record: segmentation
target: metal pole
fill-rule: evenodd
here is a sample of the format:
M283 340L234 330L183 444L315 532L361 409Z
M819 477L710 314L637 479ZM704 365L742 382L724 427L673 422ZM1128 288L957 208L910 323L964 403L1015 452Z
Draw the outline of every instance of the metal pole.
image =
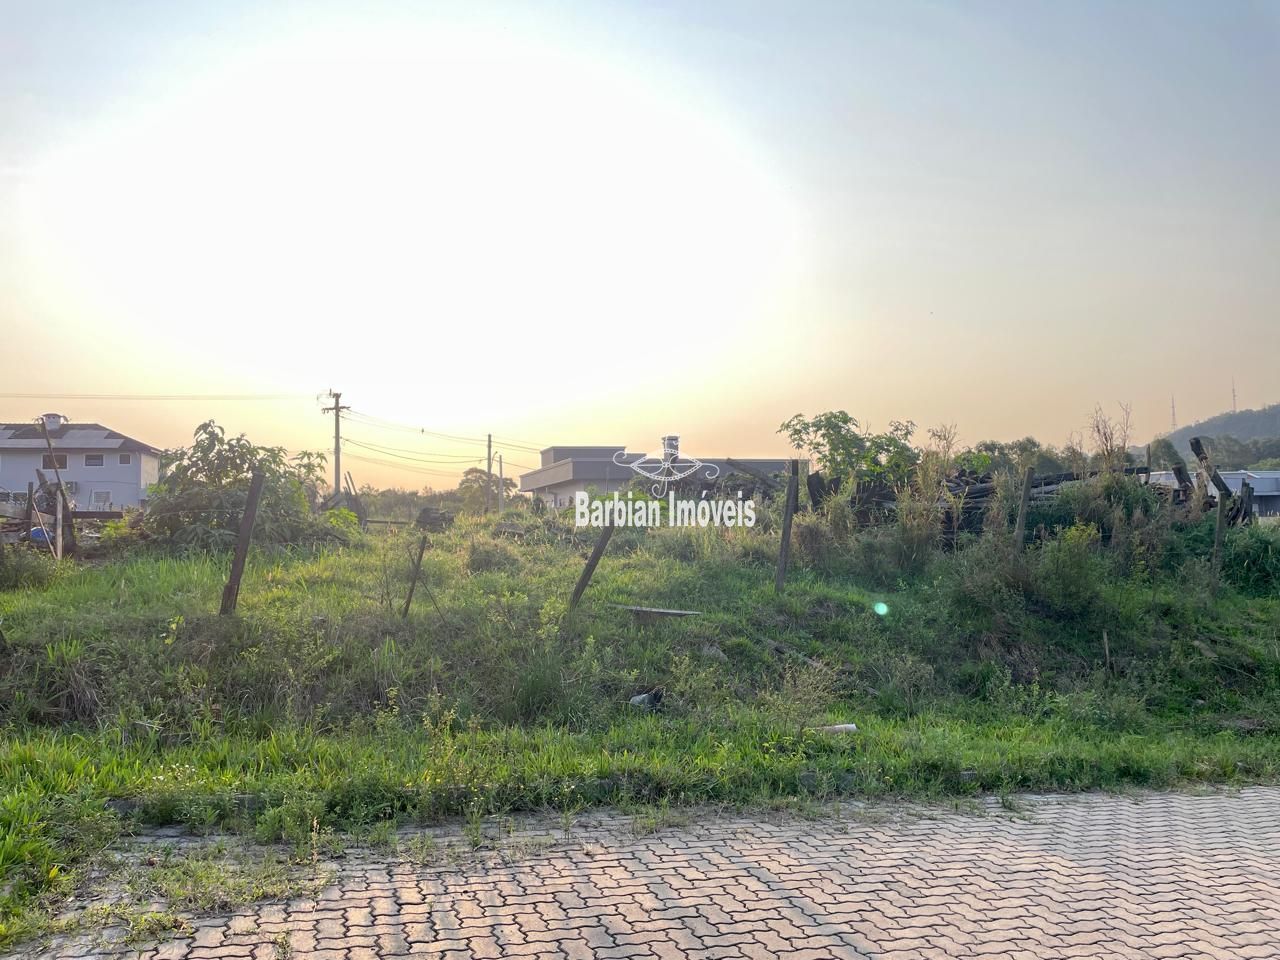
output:
M499 467L498 474L497 503L497 512L501 516L504 506L504 480L503 457L500 453L497 458Z

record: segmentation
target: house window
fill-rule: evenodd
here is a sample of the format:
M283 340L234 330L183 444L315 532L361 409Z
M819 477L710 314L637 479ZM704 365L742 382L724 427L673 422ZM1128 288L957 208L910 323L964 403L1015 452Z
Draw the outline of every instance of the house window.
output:
M86 467L99 467L104 466L104 454L86 454L84 459Z
M127 453L120 453L119 456L119 464L123 465L127 465L131 463L131 454Z
M6 491L0 490L0 503L5 503L10 502L11 496L10 492Z
M46 470L51 470L55 469L62 470L67 469L67 454L49 454L47 453L43 455L42 464L42 468Z
M92 502L95 508L104 508L110 505L111 501L111 491L93 491L92 496Z

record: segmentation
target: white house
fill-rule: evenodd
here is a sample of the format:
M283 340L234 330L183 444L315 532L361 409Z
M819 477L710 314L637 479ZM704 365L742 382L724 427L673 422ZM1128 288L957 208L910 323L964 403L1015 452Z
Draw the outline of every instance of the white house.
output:
M42 470L48 479L53 480L55 464L75 509L83 510L109 510L140 506L145 500L148 487L159 480L160 450L95 423L73 423L58 414L46 414L33 423L0 423L0 505L25 501L29 482L39 483L36 470ZM44 427L54 449L50 453Z

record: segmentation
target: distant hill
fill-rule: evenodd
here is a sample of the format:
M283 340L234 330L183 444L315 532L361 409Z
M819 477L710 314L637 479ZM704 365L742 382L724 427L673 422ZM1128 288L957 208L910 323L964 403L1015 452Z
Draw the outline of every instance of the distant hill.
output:
M1188 453L1190 449L1189 442L1192 436L1219 437L1230 436L1242 441L1261 440L1280 437L1280 404L1273 404L1261 409L1254 409L1223 413L1194 424L1182 427L1169 434L1168 438L1180 452Z

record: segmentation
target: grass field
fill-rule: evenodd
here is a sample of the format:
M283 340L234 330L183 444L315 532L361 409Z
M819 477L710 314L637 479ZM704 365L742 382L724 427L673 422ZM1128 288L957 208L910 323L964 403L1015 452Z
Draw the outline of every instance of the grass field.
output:
M1280 771L1280 607L1273 578L1274 534L1233 531L1222 585L1206 563L1212 533L1206 522L1178 526L1117 506L1132 490L1095 494L1113 512L1086 523L1091 505L1076 503L1053 537L1024 551L993 534L950 552L916 551L901 528L848 532L835 516L803 516L795 532L796 566L782 597L772 590L778 518L765 510L756 529L619 531L580 609L565 604L591 542L561 521L514 513L524 537L503 540L489 521L462 519L446 534L434 535L411 614L400 618L414 541L410 535L362 538L348 546L253 555L236 618L215 617L227 558L140 552L56 573L37 571L0 596L0 720L0 855L3 940L31 932L91 855L134 821L229 827L302 848L320 831L371 831L395 822L603 804L724 802L742 804L852 795L964 795L981 791L1066 790L1269 780ZM698 617L640 625L614 602L700 610ZM628 697L656 686L667 692L660 713L630 707ZM857 734L820 734L816 724L857 722Z

